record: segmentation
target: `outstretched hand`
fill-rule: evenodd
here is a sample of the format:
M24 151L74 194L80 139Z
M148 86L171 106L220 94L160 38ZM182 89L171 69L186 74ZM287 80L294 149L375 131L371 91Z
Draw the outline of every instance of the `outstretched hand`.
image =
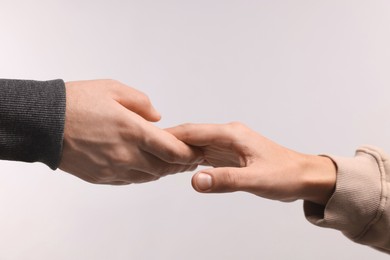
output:
M200 192L209 193L244 191L266 198L284 201L293 201L299 199L307 200L319 204L326 204L334 189L336 178L336 170L332 161L326 157L302 154L283 147L258 134L240 123L231 123L226 125L210 124L187 124L167 129L166 130L184 142L203 149L206 164L216 167L202 170L193 176L192 183L194 189Z
M63 153L60 165L61 169L89 182L103 184L123 184L138 183L156 180L165 175L190 170L194 170L203 159L202 153L179 140L167 132L158 128L151 123L160 120L160 116L150 102L146 95L117 81L111 80L96 80L88 81L66 82L66 97L67 101Z

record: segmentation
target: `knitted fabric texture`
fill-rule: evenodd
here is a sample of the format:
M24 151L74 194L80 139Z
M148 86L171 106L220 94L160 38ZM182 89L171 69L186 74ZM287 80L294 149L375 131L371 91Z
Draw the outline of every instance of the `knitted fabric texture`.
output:
M65 117L65 108L66 102L65 85L63 80L42 81L22 80L14 80L0 79L0 159L21 161L28 162L41 162L47 165L53 170L58 167L61 158Z

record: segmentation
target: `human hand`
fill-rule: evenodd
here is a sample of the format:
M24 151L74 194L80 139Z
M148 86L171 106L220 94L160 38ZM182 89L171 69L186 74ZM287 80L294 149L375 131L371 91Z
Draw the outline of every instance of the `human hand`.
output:
M203 159L201 152L190 147L167 132L158 128L151 123L160 120L160 115L154 108L146 95L135 89L131 88L113 80L95 80L91 81L66 82L66 97L67 101L63 151L62 159L59 168L91 183L104 184L123 184L138 183L156 180L165 175L190 170L194 170Z
M293 201L299 199L307 200L322 205L326 204L334 189L336 178L336 171L334 163L328 157L301 154L283 147L258 134L240 123L231 123L226 125L206 124L187 124L167 129L166 130L187 144L199 147L204 151L205 163L217 168L204 169L194 175L192 179L192 184L195 190L206 193L218 193L223 192L246 191L265 198L283 201Z

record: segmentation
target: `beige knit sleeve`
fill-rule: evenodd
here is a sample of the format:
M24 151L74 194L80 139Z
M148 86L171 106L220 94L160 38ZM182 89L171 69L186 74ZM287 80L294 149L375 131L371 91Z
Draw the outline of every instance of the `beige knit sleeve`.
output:
M378 148L365 146L358 149L354 158L345 158L329 156L337 165L337 180L335 192L325 207L317 205L307 201L304 202L304 209L306 218L312 223L318 226L340 230L343 234L355 242L374 247L377 249L390 253L390 202L388 201L390 184L390 157Z

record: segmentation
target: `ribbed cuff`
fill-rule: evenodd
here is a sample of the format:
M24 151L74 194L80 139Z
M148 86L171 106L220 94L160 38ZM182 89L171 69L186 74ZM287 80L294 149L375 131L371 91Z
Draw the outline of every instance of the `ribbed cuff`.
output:
M382 213L385 201L383 195L383 178L385 178L381 159L375 149L368 147L363 147L358 149L354 158L345 158L329 156L336 164L338 169L337 176L336 188L334 193L325 207L324 207L305 201L304 205L304 209L306 217L310 222L318 226L336 229L341 231L349 238L357 242L363 238L368 231L378 220Z
M46 164L53 170L57 168L61 160L65 115L66 97L64 80L41 81L23 80L12 80L0 79L0 159L21 161L28 162L41 162Z

